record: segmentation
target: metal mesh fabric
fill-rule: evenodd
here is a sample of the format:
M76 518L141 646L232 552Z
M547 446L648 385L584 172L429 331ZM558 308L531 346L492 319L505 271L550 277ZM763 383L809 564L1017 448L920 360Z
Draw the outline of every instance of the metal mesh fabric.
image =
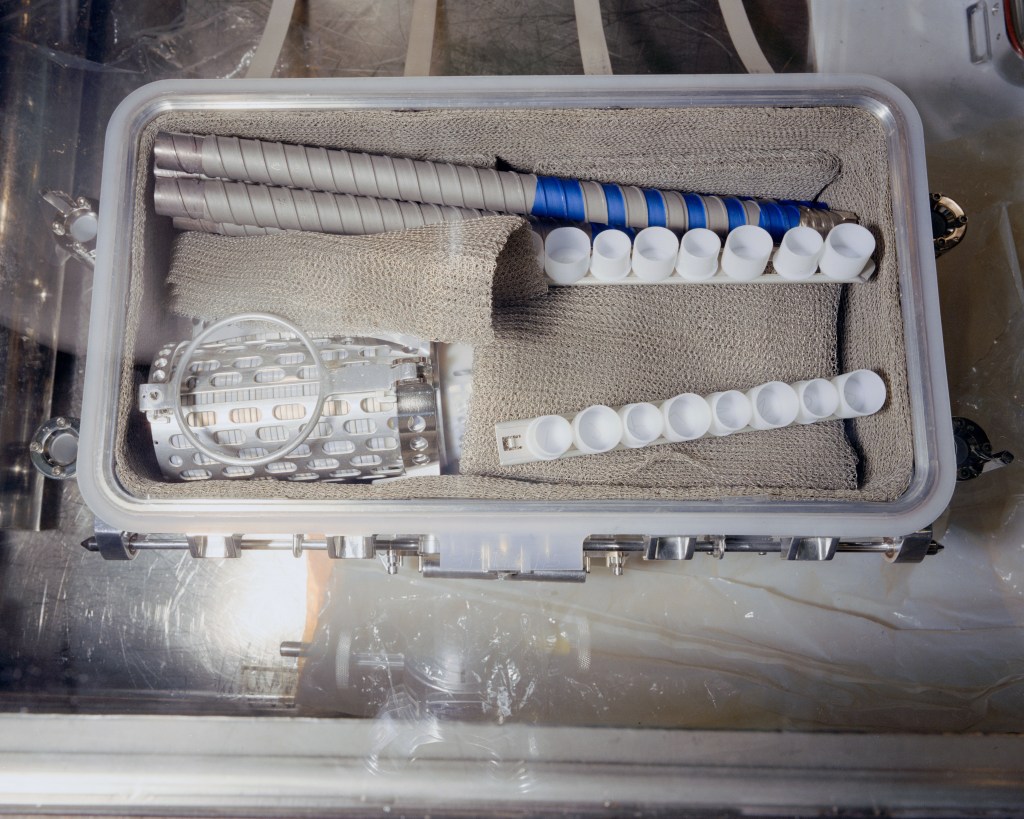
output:
M116 472L127 488L137 495L175 497L403 498L436 497L529 500L697 498L749 495L804 499L893 500L904 491L914 470L896 259L890 248L894 238L884 132L869 113L853 108L736 108L628 110L531 110L231 112L188 112L162 115L143 133L135 219L135 252L129 320L130 347L125 363ZM709 286L696 296L681 287L573 288L496 311L490 328L494 340L476 341L475 393L463 455L464 475L405 480L382 486L320 486L264 482L169 485L160 482L132 426L135 361L145 361L150 316L166 310L170 220L155 217L151 208L150 149L157 129L245 136L493 167L500 159L517 170L703 192L804 199L820 194L831 206L856 211L878 239L879 271L870 283L849 287L830 285L783 288ZM525 475L494 468L493 435L485 435L494 420L570 410L598 401L652 400L686 389L745 388L764 380L824 376L861 367L877 370L887 382L890 400L880 414L843 425L832 423L662 448L658 453L613 453L576 460L570 475L563 465L544 465ZM402 243L411 232L390 234L390 241Z

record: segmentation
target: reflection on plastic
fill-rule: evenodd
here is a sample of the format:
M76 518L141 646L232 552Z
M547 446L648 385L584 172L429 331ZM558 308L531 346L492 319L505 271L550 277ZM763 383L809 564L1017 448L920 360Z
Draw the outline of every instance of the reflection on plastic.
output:
M378 568L348 565L331 573L327 601L304 663L301 701L304 711L386 716L390 719L446 719L495 721L544 719L557 688L590 670L591 656L588 620L566 611L555 614L544 607L530 607L511 601L450 592L446 581L393 577L394 582L381 585ZM349 614L355 610L365 614L354 624ZM455 581L461 591L467 581Z
M483 763L482 769L489 780L513 785L522 794L532 790L532 775L527 761L520 758L520 754L508 754L491 739L482 735L475 737L471 733L432 714L421 714L417 701L408 693L400 690L379 715L373 726L373 750L366 758L366 769L377 775L397 774L409 768L419 760L435 757L458 758L468 762Z
M967 730L1019 723L1024 674L997 659L1018 652L1024 597L1012 555L999 561L1005 580L972 568L978 550L948 547L940 557L919 566L895 566L861 555L839 555L831 565L809 567L753 555L680 562L632 562L622 578L595 571L582 586L423 578L408 570L389 577L374 564L348 561L330 563L325 602L303 664L296 699L298 714L310 716L361 716L375 719L376 750L367 763L377 773L398 772L424 758L457 752L448 742L448 722L754 729ZM494 776L517 776L503 749L484 744L463 751L494 762ZM973 612L947 603L949 576L976 599ZM966 532L953 532L946 543L963 542ZM1024 542L1019 522L1013 536ZM993 480L1014 471L993 472Z

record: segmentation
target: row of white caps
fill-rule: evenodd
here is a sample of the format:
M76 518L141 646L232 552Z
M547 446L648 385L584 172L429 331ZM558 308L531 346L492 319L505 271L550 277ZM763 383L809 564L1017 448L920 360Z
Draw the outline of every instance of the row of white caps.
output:
M646 282L666 281L701 282L714 279L741 282L753 281L766 275L767 263L771 259L778 278L789 281L811 280L819 271L825 279L840 282L856 282L866 271L875 248L875 237L863 225L844 223L831 228L826 238L811 227L800 226L787 230L773 256L773 241L769 232L758 226L744 225L730 231L723 246L721 238L712 230L697 228L685 232L680 240L674 232L664 227L648 227L638 232L633 240L625 231L606 228L592 238L578 227L560 227L549 232L542 241L537 233L538 257L542 255L545 272L556 285L569 285L581 282L589 273L593 280L605 283L621 282L630 279Z
M564 457L693 440L709 436L725 436L743 432L871 415L881 410L886 398L886 387L879 375L870 370L857 370L829 379L818 378L789 384L776 380L745 391L730 390L703 396L693 393L681 394L660 403L633 403L617 408L601 405L592 405L580 411L571 419L561 415L546 415L523 422L505 422L496 426L501 463L506 465L556 459ZM518 429L521 446L508 446Z

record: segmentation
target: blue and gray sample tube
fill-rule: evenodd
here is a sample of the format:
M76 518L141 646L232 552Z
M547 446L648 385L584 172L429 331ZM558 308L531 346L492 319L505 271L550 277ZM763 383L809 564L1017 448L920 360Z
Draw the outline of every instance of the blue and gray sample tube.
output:
M164 215L222 221L222 217L205 213L200 202L182 213L174 189L181 177L251 183L274 188L297 189L464 210L467 217L483 211L638 229L658 225L679 232L706 227L721 235L748 223L766 228L777 243L789 228L804 224L824 232L840 222L857 220L854 215L815 203L703 195L472 167L445 163L231 137L159 133L154 148L155 171L159 180L157 210ZM193 198L203 189L193 188Z

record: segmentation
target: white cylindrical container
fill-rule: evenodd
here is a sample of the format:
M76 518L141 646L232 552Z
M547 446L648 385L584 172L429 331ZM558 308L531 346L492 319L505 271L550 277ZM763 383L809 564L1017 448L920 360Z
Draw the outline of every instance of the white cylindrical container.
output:
M799 398L800 406L797 418L797 423L804 424L812 423L832 417L837 411L839 404L839 392L831 381L821 378L797 382L793 386Z
M590 237L582 230L575 227L561 227L550 231L545 240L545 272L555 283L565 285L574 283L585 276L590 264Z
M711 422L709 430L712 435L721 436L729 435L745 428L750 424L752 417L752 409L750 401L744 393L736 390L730 390L711 394L706 398L711 410Z
M696 228L683 233L675 269L681 277L688 281L702 281L713 277L718 270L719 256L722 246L721 238L713 231L703 228Z
M875 250L876 243L873 234L866 228L856 223L843 223L832 228L825 240L823 253L820 262L820 269L825 276L836 281L854 281L860 276Z
M773 267L779 276L788 280L802 280L813 276L816 271L823 251L824 241L820 233L812 228L805 226L798 226L786 231L773 258Z
M722 270L729 278L739 281L749 281L757 278L763 274L773 248L773 242L770 234L762 228L754 225L743 225L729 232L725 242L722 258Z
M620 230L614 229L600 231L594 238L590 267L590 271L595 278L604 281L616 281L625 278L629 273L631 265L631 256L632 242L628 234Z
M547 415L532 419L527 427L524 439L524 444L528 452L534 457L541 460L554 460L565 454L571 447L573 443L573 429L571 423L564 417L557 415Z
M791 385L778 381L773 381L753 388L746 393L752 408L750 424L754 429L762 430L779 428L791 425L797 418L800 406L798 395Z
M633 448L646 446L662 436L664 423L661 411L657 406L649 403L636 403L623 406L618 410L622 425L622 442L626 447Z
M545 261L545 256L544 239L536 230L530 230L531 242L533 253L540 267L543 268Z
M632 263L633 272L640 279L646 281L658 281L666 279L672 274L679 251L679 241L674 233L667 228L655 226L643 229L637 234L633 244Z
M663 436L670 441L678 442L698 439L706 435L712 422L711 409L708 403L702 396L692 393L684 393L667 400L660 405L664 423Z
M863 369L839 375L831 380L839 394L839 405L835 415L839 418L855 418L873 414L879 411L885 403L887 392L885 384L879 375L871 370Z
M579 451L590 454L605 452L614 448L620 443L623 433L622 422L616 410L604 405L593 405L577 413L572 422L572 426L575 446Z

